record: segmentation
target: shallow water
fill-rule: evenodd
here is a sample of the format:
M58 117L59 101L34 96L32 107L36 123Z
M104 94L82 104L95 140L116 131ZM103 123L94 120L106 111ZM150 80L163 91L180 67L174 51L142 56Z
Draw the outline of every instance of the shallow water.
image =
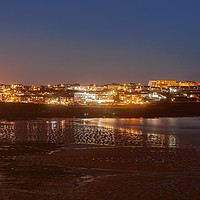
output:
M86 119L82 121L87 124L95 125L101 127L110 128L119 130L123 133L130 133L130 137L134 135L139 135L146 136L145 140L146 139L150 141L150 145L165 146L184 147L188 147L199 148L200 144L200 117L192 117L188 118L144 118L120 119Z
M188 147L199 148L200 142L200 117L194 118L162 118L144 119L146 118L132 119L65 119L43 120L15 121L0 121L0 142L3 143L36 142L34 143L40 142L62 144L66 145L73 144L92 144L101 145L124 146L140 146L177 147Z

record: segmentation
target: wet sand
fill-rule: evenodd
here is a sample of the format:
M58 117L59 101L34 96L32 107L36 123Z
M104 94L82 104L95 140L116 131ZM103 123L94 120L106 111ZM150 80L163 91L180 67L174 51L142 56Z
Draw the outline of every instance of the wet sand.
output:
M5 177L0 174L0 200L7 200L7 198L5 194L4 188L2 187L2 183L5 179Z
M144 148L120 147L82 148L65 149L48 154L28 156L20 156L15 160L19 163L22 162L20 180L23 182L18 184L15 191L10 192L10 198L16 200L31 199L80 200L84 199L91 200L95 199L99 200L112 199L118 200L129 199L161 199L172 200L176 199L195 200L200 197L200 152L194 149L164 148ZM18 169L18 176L20 170Z
M95 147L95 148L85 148L66 149L59 151L46 155L41 155L25 158L33 162L33 164L39 163L42 164L49 164L65 166L71 166L87 168L104 169L118 170L139 171L163 172L182 171L186 172L193 171L199 171L200 167L200 152L197 150L185 148L175 148L143 147L103 147L99 148Z

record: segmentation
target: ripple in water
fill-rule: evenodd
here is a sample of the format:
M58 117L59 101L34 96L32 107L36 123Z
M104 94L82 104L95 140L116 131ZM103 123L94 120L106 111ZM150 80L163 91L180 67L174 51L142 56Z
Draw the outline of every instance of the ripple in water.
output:
M172 117L171 119L168 119L168 124L162 119L151 120L149 119L91 119L85 119L45 120L14 121L0 121L0 141L8 143L27 142L40 142L64 144L90 144L101 145L124 146L146 146L171 147L188 146L194 144L189 139L193 136L190 129L187 134L183 131L184 134L180 134L180 129L175 129L174 125L175 121ZM197 133L200 129L195 129L195 135ZM180 124L178 120L177 124ZM196 143L198 140L195 140Z

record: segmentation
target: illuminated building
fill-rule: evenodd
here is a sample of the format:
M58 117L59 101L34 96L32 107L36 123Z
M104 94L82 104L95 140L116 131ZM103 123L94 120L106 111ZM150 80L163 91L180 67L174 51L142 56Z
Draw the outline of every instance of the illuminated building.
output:
M120 100L119 104L123 105L134 104L143 104L144 102L144 101L143 97L138 94L119 94L119 100Z
M148 95L150 100L156 101L160 101L162 99L166 99L166 96L163 95L159 93L155 92L150 92L149 95Z
M194 86L198 86L198 83L194 81L183 81L167 80L150 80L148 84L148 86L152 87L167 88L172 86L174 87L178 86L181 87L185 86L187 87Z
M86 92L84 93L78 92L74 94L74 103L83 105L85 104L89 105L90 104L107 104L114 103L114 101L113 94L111 93L105 93L101 94L97 93L86 93Z
M198 86L198 83L193 81L181 81L177 84L181 87L185 87L184 86L188 87L193 86Z
M178 86L178 85L177 81L171 80L150 80L148 84L148 86L153 87L166 88L172 86Z

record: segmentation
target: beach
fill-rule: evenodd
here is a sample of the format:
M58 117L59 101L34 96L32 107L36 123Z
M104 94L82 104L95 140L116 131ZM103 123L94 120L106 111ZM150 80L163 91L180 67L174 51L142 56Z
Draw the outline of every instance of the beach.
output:
M122 148L100 147L89 148L81 146L81 148L70 149L66 149L48 154L28 156L21 156L17 158L17 162L27 164L21 169L27 173L21 172L21 176L18 168L18 177L23 182L17 184L17 189L9 193L13 199L33 199L37 197L39 199L70 199L74 200L89 199L89 200L96 199L102 200L105 199L162 199L196 199L199 195L200 178L199 174L200 164L200 152L192 149L175 149L157 148L147 149L127 147Z
M200 178L200 169L199 128L199 118L168 118L164 119L69 119L40 120L26 121L4 121L0 123L1 139L0 159L1 167L0 166L1 182L0 188L1 194L0 199L17 200L33 200L37 199L46 200L91 200L95 199L99 200L150 199L160 200L161 199L172 200L176 199L195 200L199 198ZM192 123L192 128L187 125Z

